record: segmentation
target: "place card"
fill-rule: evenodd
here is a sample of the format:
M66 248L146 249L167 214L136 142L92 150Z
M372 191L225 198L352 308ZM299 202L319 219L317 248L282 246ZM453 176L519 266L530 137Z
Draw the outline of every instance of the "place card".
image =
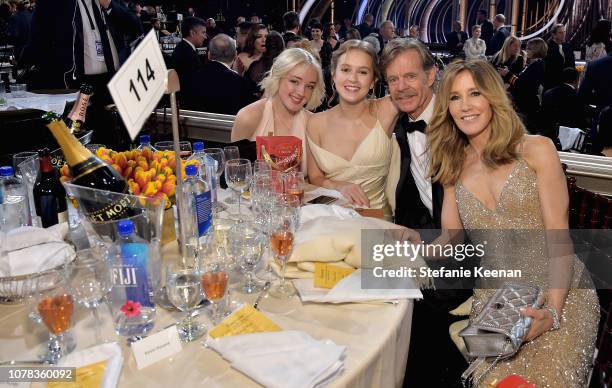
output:
M243 307L235 311L218 325L209 331L209 335L214 338L244 334L264 332L270 332L281 331L282 329L263 314L249 305L244 305Z
M96 363L80 367L77 368L75 373L76 377L75 382L50 382L47 384L47 388L96 388L101 387L104 375L109 360L105 360Z
M132 343L131 347L139 370L144 368L157 362L181 351L182 348L177 329L175 325L172 326L139 341Z
M344 268L337 266L325 263L315 262L314 283L314 287L319 288L326 288L330 289L334 287L338 282L349 275L356 270L352 268Z

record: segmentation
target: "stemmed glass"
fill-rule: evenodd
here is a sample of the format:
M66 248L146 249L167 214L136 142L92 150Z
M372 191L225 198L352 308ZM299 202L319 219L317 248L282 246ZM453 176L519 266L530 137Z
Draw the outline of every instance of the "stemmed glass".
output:
M15 175L23 180L26 185L31 222L33 226L39 226L38 217L36 211L33 192L33 188L39 173L40 167L40 163L38 153L34 152L24 152L13 155L13 161L15 165Z
M255 175L264 174L272 170L270 166L265 160L262 160L258 159L260 160L255 160L253 163L253 174Z
M24 152L20 152L13 155L13 165L15 173L15 176L21 179L23 178L22 174L19 168L18 169L19 165L25 161L32 159L37 159L38 161L39 156L38 152L30 151L26 151Z
M228 271L225 262L221 256L211 252L202 264L202 274L201 279L202 285L206 298L211 302L212 306L211 319L214 324L218 324L223 318L225 314L222 308L222 301L225 295L227 288L229 277Z
M195 267L185 267L177 263L172 263L168 265L166 275L166 287L168 298L173 305L180 310L186 313L185 317L177 326L180 339L184 342L190 342L202 336L206 331L206 327L193 318L192 312L199 304L203 297L199 273Z
M179 141L179 148L180 156L182 159L186 159L191 155L192 151L192 147L190 141ZM154 144L154 146L157 150L164 151L174 151L174 145L173 141L159 141Z
M41 320L50 332L49 340L46 346L46 352L42 357L41 362L48 364L56 364L61 357L73 351L76 345L70 338L65 335L71 325L74 308L73 296L66 290L66 278L65 269L56 269L53 274L56 281L54 282L55 286L40 293L36 299L36 308Z
M261 290L261 285L257 281L253 279L253 272L261 259L264 249L264 236L256 223L252 222L245 222L241 223L236 223L231 230L230 235L232 243L232 250L238 264L245 272L245 281L239 285L239 290L244 293L251 294Z
M296 171L284 174L283 178L284 184L284 190L286 194L292 195L298 197L300 204L303 204L304 193L305 185L305 181L303 172Z
M228 161L234 159L239 159L240 157L239 150L237 146L227 146L222 149L224 155L225 161ZM233 204L237 203L237 200L233 195L228 198L224 201L228 204ZM226 181L227 183L227 179L226 177Z
M252 177L251 162L246 159L233 159L227 161L225 167L225 176L227 184L230 188L239 194L238 199L238 216L241 216L241 195L250 188Z
M275 261L280 266L281 278L280 284L273 287L270 292L273 296L283 299L291 297L295 294L295 290L292 284L285 282L285 272L286 262L292 254L294 238L297 227L296 223L295 208L292 207L281 201L277 201L272 209L270 231L270 242Z
M265 245L267 249L269 246L269 240L266 238L269 236L270 218L271 211L275 202L275 195L283 192L283 186L282 173L275 170L261 171L254 175L252 187L251 209L256 223L266 236ZM257 276L264 281L272 281L272 270L269 260L266 267L265 275Z
M76 260L66 265L67 279L67 287L70 292L78 303L91 310L93 316L95 320L95 335L99 335L100 318L97 309L112 288L112 280L110 276L110 267L107 261L97 255L90 249L78 251Z
M226 160L224 152L221 148L205 148L203 151L217 162L217 168L215 172L216 182L216 186L217 194L216 192L217 204L218 210L224 210L223 206L219 200L220 178L224 171L225 164Z

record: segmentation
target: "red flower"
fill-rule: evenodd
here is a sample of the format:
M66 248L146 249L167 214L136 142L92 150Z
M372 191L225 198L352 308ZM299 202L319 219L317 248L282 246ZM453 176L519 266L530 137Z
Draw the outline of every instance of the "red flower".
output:
M128 300L120 309L128 318L135 317L139 316L141 313L141 304L137 302L130 301Z

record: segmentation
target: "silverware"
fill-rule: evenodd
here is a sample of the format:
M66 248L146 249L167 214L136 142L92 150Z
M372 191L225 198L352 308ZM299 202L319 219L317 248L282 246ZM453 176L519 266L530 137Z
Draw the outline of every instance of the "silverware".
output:
M260 302L262 298L267 292L271 285L271 283L270 281L266 281L262 289L262 290L256 299L253 305L254 309L258 309L258 305Z

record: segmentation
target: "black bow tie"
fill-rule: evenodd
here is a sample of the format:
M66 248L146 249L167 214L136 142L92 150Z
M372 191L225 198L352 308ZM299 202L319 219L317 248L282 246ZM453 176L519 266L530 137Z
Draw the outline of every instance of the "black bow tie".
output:
M408 122L406 125L406 131L407 133L411 133L415 131L420 131L418 132L424 133L427 126L427 123L423 120L418 120L416 121Z

